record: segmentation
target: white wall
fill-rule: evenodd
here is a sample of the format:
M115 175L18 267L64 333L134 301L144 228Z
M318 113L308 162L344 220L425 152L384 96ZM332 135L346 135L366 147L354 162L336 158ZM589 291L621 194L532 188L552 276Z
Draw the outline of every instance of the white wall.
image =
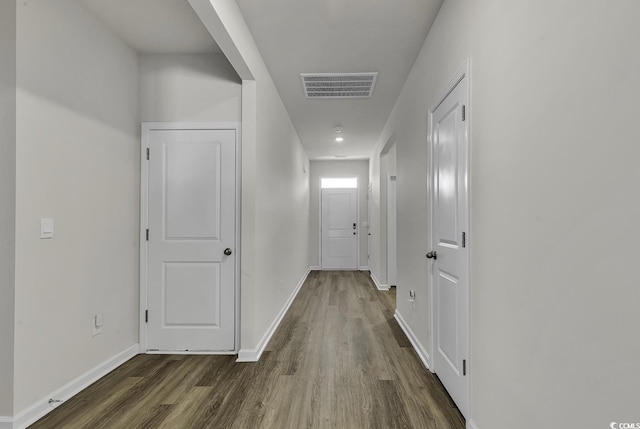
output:
M369 163L370 167L369 171L372 188L372 203L371 224L372 239L371 262L370 271L380 284L384 285L388 285L388 264L387 217L387 181L389 175L396 175L396 155L397 151L394 138L390 138L384 144L378 143Z
M308 268L309 226L309 175L303 171L303 165L308 164L308 159L250 32L234 0L189 0L192 6L242 79L242 170L241 317L241 354L245 357L256 356L266 340L270 329Z
M138 342L139 165L138 72L137 55L104 27L75 0L18 2L17 37L18 60L17 129L17 179L15 349L15 414L80 375ZM55 222L55 237L50 240L39 240L40 217L52 217ZM92 338L92 316L97 313L104 314L104 326L101 335Z
M15 261L15 191L16 179L15 175L16 127L16 2L12 1L0 2L0 346L0 416L12 416L13 412L14 315Z
M309 228L309 173L303 171L303 165L308 164L308 159L270 77L257 75L257 135L255 177L255 226L254 237L255 273L254 308L245 308L244 303L242 312L253 311L255 341L263 337L308 268ZM246 344L243 337L243 349Z
M367 230L366 224L367 220L367 194L369 179L369 162L365 160L341 160L335 161L318 160L310 162L310 212L309 223L310 227L309 266L316 267L321 267L320 238L320 177L357 177L358 181L359 239L359 267L368 267Z
M498 1L446 0L407 81L379 144L379 148L394 134L397 141L398 213L398 309L426 348L430 334L427 306L427 278L426 129L427 113L456 70L470 57L472 62L471 87L471 259L471 417L478 429L569 427L608 427L610 422L638 422L637 384L640 378L637 305L640 300L640 274L637 270L640 208L637 189L640 182L637 105L640 94L640 57L638 53L640 3L632 0L597 2L541 0L512 2ZM412 287L418 289L415 312L404 298Z
M140 58L140 115L142 121L173 122L239 122L241 117L241 81L223 54L184 54L176 55L142 54Z

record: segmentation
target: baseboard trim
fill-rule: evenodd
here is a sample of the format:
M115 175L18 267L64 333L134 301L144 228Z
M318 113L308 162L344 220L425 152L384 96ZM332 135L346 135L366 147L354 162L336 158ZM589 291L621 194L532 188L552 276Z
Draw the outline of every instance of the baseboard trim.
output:
M53 398L64 402L116 368L140 353L139 344L136 343L120 353L98 365L30 406L16 415L13 421L13 429L23 429L30 425L44 416L54 409L49 404L49 399ZM7 429L12 427L8 425Z
M473 420L469 419L466 424L466 429L479 429L479 428L475 422Z
M372 272L370 272L370 275L377 289L381 291L387 291L389 290L389 286L387 285L381 284Z
M411 329L397 309L394 314L394 317L398 322L401 328L404 332L413 346L416 352L420 358L424 366L430 371L431 371L430 357L426 350L418 340L416 336Z
M300 280L296 287L285 304L259 342L256 348L252 349L241 349L238 353L238 357L236 362L258 362L269 341L280 324L308 276L312 269L310 266Z
M320 271L322 270L321 266L312 266L308 269L311 271Z
M6 417L0 416L0 429L13 429L13 419L9 417Z
M361 271L367 271L369 270L369 266L360 266L359 269Z

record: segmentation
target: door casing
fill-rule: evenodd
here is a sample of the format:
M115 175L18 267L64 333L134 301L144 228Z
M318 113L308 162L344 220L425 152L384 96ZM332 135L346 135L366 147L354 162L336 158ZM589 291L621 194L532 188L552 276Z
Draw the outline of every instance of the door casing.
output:
M389 287L396 286L397 282L397 186L397 177L395 174L387 176L387 283Z
M235 130L236 136L236 176L235 239L234 248L237 256L234 276L235 282L234 288L235 304L235 347L234 354L238 352L240 345L240 311L241 307L240 296L241 250L241 190L242 186L241 179L241 124L237 122L142 122L141 129L140 161L141 165L140 186L140 276L139 333L139 352L144 353L167 353L165 352L148 352L147 333L145 315L147 309L148 281L148 243L146 239L146 230L148 226L148 215L149 167L147 159L147 149L149 145L149 133L154 130ZM171 354L229 354L229 351L221 352L190 352L172 351Z
M466 379L468 396L467 398L468 410L461 410L467 420L470 420L471 398L470 380L472 375L471 342L471 268L473 235L471 229L471 188L470 184L471 170L471 117L470 113L471 97L471 62L468 58L449 82L429 111L428 118L428 130L427 139L428 153L427 174L427 197L429 208L429 216L427 246L429 250L435 249L434 242L434 208L433 200L435 187L433 177L435 168L433 162L434 157L432 133L433 127L432 119L435 111L462 80L466 78L467 91L466 116L468 131L467 140L467 158L466 173L467 181L466 185L467 189L466 195L467 223L463 228L467 233L466 241L467 255L466 265L468 284L468 307L462 310L467 313L468 327L467 325L468 338L467 351L468 349L467 375ZM437 321L436 315L434 285L435 287L435 273L432 265L429 270L429 285L428 290L430 317L431 332L429 345L431 353L435 359ZM434 371L433 360L429 370Z
M358 187L355 188L356 194L356 217L357 229L356 227L357 236L356 241L355 270L358 270L360 265L360 224L360 183L358 183ZM318 212L319 226L318 230L319 236L319 255L320 269L324 270L325 268L322 255L323 255L322 223L323 215L322 197L323 193L320 187L319 198L319 208ZM344 178L341 176L323 176L319 179L321 184L323 178ZM347 176L350 178L356 176Z

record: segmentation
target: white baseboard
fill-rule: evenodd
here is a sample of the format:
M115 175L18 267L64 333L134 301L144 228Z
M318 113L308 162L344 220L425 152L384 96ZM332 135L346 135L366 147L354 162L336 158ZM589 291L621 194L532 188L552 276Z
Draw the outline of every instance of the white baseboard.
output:
M311 266L305 273L283 307L280 311L277 316L259 342L256 348L250 349L241 349L238 353L238 357L236 362L258 362L266 346L278 327L298 293L312 269Z
M397 321L404 332L407 336L416 351L422 362L427 369L431 371L430 357L426 350L418 340L416 336L411 329L397 309L396 310L394 316Z
M13 429L13 419L9 417L4 417L0 416L0 429Z
M7 426L7 429L11 428L16 429L23 429L30 425L44 416L54 409L49 405L49 399L56 399L64 402L119 366L138 354L139 354L139 344L134 344L115 356L105 361L28 407L16 415L13 421L13 426ZM0 428L5 429L2 425L0 420Z
M367 271L369 270L369 266L360 266L359 269L361 271Z
M373 273L370 273L370 275L374 283L378 290L385 291L389 290L389 286L380 283Z
M322 270L321 266L312 266L308 269L311 271L320 271Z
M466 429L479 429L479 428L475 422L473 420L469 419L466 424Z

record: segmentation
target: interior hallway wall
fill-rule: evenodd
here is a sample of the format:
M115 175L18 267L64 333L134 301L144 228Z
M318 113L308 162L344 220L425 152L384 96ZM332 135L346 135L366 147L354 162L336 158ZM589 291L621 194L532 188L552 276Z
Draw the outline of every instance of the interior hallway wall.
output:
M142 122L239 122L241 118L241 81L223 54L140 54L140 116Z
M260 340L283 308L308 268L307 250L309 246L309 185L308 158L272 81L266 81L266 76L258 82L256 166L255 171L255 265L256 282L255 299L255 330Z
M310 232L309 265L316 268L321 267L321 245L320 234L321 230L320 219L320 201L321 197L320 182L321 177L358 177L358 211L359 253L359 269L368 269L367 218L367 193L369 178L369 162L365 160L342 160L335 161L315 160L310 162L310 204L309 227Z
M18 413L87 371L138 343L139 167L138 58L136 53L108 30L76 0L31 0L17 3L17 139L16 266L14 415ZM53 239L40 240L40 218L54 218L55 232ZM96 313L103 313L104 323L101 334L92 337L92 320Z
M8 417L13 415L13 380L14 358L14 308L15 286L15 215L16 165L16 1L2 1L0 5L0 345L0 416Z
M476 429L564 427L607 427L612 422L638 421L637 382L640 378L637 305L640 300L640 273L632 268L638 261L640 201L635 197L640 178L636 104L640 96L640 57L638 53L640 3L630 0L616 0L609 2L555 1L446 0L441 9L379 141L378 151L393 134L397 142L398 236L398 297L407 296L409 288L417 291L415 307L399 298L397 308L424 347L428 349L431 331L427 297L429 282L426 188L427 154L427 113L466 58L471 57L471 234L471 419Z
M309 228L309 189L308 158L257 47L235 0L189 0L191 4L211 33L217 36L216 40L242 80L242 195L241 292L241 349L239 358L243 360L255 360L260 354L272 329L308 268Z

